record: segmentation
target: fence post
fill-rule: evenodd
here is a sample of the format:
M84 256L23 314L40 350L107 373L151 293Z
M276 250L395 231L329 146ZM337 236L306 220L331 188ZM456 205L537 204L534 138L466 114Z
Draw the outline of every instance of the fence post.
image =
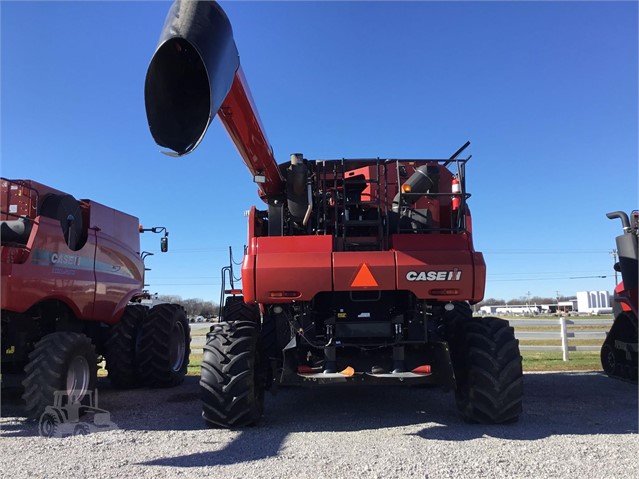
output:
M560 321L561 339L562 345L563 361L568 361L569 359L568 341L567 326L566 318L564 316L560 316Z

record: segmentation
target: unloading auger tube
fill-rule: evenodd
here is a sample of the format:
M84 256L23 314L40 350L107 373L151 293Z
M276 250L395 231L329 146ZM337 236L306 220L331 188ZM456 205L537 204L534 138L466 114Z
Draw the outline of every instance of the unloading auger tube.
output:
M167 16L156 51L150 63L145 80L145 106L151 134L158 145L170 149L169 155L182 156L194 150L202 140L212 119L218 114L222 122L259 187L262 196L268 199L280 197L284 194L284 180L267 139L239 62L239 56L229 20L220 6L214 1L187 1L177 0L173 4Z

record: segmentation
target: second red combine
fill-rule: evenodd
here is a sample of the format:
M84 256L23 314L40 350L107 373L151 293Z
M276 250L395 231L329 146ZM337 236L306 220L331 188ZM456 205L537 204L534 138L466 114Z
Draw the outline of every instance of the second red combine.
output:
M446 159L366 159L310 160L297 153L281 165L275 161L242 72L229 20L216 2L174 2L146 76L145 97L148 121L155 141L178 156L191 152L199 143L217 112L259 188L264 208L251 208L248 224L248 244L242 265L242 289L229 291L220 323L214 325L207 337L202 364L201 385L204 419L212 424L231 428L255 423L262 415L264 391L279 384L369 383L415 385L433 382L455 391L458 411L468 422L499 423L517 421L522 409L523 378L518 342L507 322L493 317L473 318L470 305L483 299L486 269L482 254L474 250L465 179L466 158L460 158L468 143Z

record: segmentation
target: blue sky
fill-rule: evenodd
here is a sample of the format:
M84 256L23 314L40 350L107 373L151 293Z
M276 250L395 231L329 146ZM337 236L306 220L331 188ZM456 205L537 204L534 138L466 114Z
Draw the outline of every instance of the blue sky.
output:
M637 209L638 14L636 2L224 2L249 84L277 159L284 162L291 152L303 152L306 158L377 157L447 157L469 139L473 156L467 170L476 249L484 252L488 267L487 297L573 295L577 290L614 288L611 251L621 226L605 217L606 211ZM143 235L143 248L158 253L148 260L150 291L216 300L219 296L219 269L226 263L229 244L239 253L246 240L245 210L258 201L255 185L217 119L197 151L177 160L160 154L147 128L143 94L144 77L170 2L17 2L1 1L1 172L4 177L34 179L82 198L89 198L138 216L145 226L166 225L171 233L170 253L159 255L159 236ZM608 278L570 278L603 275Z

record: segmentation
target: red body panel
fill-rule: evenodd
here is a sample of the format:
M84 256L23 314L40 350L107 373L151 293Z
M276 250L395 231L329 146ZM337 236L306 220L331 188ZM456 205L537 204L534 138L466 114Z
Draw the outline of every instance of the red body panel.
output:
M411 291L420 299L479 301L483 298L486 270L482 254L469 250L470 239L466 234L454 235L392 235L393 247L392 251L333 252L333 237L327 236L268 237L249 238L250 247L242 266L243 294L247 302L270 303L286 303L292 300L305 301L311 300L317 293L330 291L401 290ZM378 286L362 287L352 286L361 268L365 263ZM300 294L289 297L273 297L272 292L296 292ZM442 293L441 290L457 290L453 292Z
M2 264L2 286L1 305L2 309L21 313L43 300L54 299L60 300L69 306L76 317L86 319L92 317L95 288L95 277L93 268L95 252L95 235L90 235L84 247L79 251L73 251L68 248L62 235L59 223L55 220L43 217L38 217L33 227L27 248L30 253L23 264ZM12 248L8 246L1 246L3 250Z
M326 236L309 236L307 237L264 237L256 239L256 247L258 254L254 256L248 255L243 264L242 272L243 286L246 301L256 301L262 303L290 302L292 299L310 301L318 291L328 291L332 289L331 267L332 237ZM293 297L273 297L270 293L283 291L300 293ZM253 280L255 285L255 298L246 297L246 292L250 290ZM251 277L252 260L255 265L254 275Z
M380 290L396 290L395 271L395 256L393 252L387 251L369 251L367 252L337 252L333 253L333 272L334 291ZM365 264L378 287L373 284L369 286L353 286L363 264Z
M140 293L143 287L143 274L144 266L139 256L139 222L137 218L91 201L91 217L90 228L96 230L97 244L95 263L95 300L92 319L109 323L117 321L124 310L125 306L134 295Z
M41 301L58 300L67 304L77 319L114 323L118 321L127 302L142 291L144 266L139 256L139 246L138 219L134 217L91 201L84 200L82 206L87 236L86 243L77 251L70 250L65 241L60 224L57 220L41 216L36 217L27 243L24 247L2 246L2 275L1 308L5 310L22 313ZM29 182L38 189L40 200L48 193L64 194L34 182Z
M472 302L479 302L483 299L485 294L486 274L486 265L484 259L483 254L479 252L473 252L474 264L474 275L473 294L472 299L468 300Z

